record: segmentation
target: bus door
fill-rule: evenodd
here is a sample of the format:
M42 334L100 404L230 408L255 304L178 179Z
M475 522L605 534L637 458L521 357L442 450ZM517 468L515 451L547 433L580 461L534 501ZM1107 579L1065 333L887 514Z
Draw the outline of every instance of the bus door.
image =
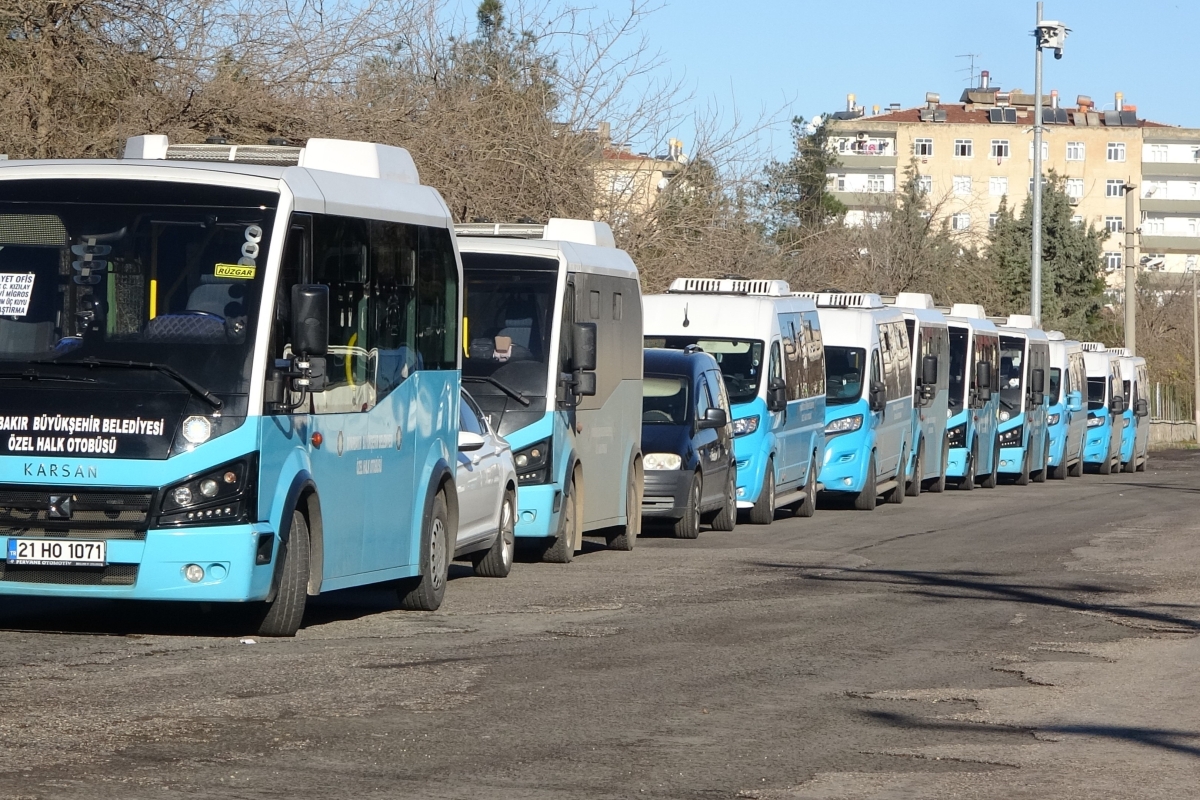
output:
M794 312L777 314L783 360L783 376L787 401L787 405L782 415L782 424L777 431L777 467L779 491L788 491L806 481L807 444L803 439L801 406L803 373L802 364L803 332L800 313Z

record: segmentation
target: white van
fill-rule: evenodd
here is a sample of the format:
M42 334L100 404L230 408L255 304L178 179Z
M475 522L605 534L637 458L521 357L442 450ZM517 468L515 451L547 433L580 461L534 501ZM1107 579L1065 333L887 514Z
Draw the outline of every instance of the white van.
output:
M1128 348L1110 348L1109 351L1118 357L1122 381L1122 393L1125 400L1125 407L1122 414L1124 421L1120 458L1122 472L1144 471L1148 450L1149 429L1148 376L1145 358L1134 356Z
M1050 360L1049 386L1047 396L1047 426L1050 434L1049 477L1062 480L1069 474L1073 477L1081 476L1083 471L1083 446L1086 430L1086 410L1084 405L1087 393L1086 376L1082 345L1079 341L1068 340L1061 331L1048 331Z
M820 477L824 492L852 495L856 509L873 510L881 494L888 503L901 503L905 495L908 457L912 450L913 385L911 356L903 313L885 306L878 294L848 293L800 293L816 302L825 347L826 377L825 451Z

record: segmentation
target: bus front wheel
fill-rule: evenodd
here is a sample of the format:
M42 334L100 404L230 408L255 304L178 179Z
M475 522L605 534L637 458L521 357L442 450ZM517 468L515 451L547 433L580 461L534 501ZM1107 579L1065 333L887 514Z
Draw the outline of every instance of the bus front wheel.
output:
M573 470L562 495L559 529L555 537L545 548L542 553L542 562L568 564L573 559L576 527L578 523L578 494L576 482L577 470Z
M274 599L269 602L258 626L258 634L262 636L281 637L292 637L298 631L305 611L309 578L309 530L304 515L294 510L290 527L288 541L279 543L277 560L279 580Z
M868 462L863 490L854 496L854 506L855 510L872 511L876 506L878 498L877 485L876 462L873 451Z
M767 525L773 522L776 508L775 501L775 482L773 458L769 458L766 464L763 483L758 498L750 510L749 519L752 524L759 525Z
M626 512L627 522L624 528L619 528L615 534L606 536L606 544L609 549L623 551L628 551L632 550L640 533L642 520L641 513L644 490L643 467L639 457L630 468L628 476L626 500Z

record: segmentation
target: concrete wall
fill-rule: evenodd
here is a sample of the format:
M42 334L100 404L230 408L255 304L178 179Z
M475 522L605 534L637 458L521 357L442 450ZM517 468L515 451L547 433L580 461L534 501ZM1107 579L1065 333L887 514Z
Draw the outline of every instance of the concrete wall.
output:
M1196 427L1194 422L1177 422L1161 420L1153 420L1151 423L1149 443L1151 447L1172 445L1187 442L1196 442Z

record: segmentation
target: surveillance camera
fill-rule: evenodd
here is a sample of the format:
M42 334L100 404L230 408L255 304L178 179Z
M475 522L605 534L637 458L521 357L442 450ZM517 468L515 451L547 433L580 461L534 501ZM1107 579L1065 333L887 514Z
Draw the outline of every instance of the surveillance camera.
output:
M1061 60L1063 56L1063 50L1060 48L1056 48L1054 52L1054 58L1057 60Z

